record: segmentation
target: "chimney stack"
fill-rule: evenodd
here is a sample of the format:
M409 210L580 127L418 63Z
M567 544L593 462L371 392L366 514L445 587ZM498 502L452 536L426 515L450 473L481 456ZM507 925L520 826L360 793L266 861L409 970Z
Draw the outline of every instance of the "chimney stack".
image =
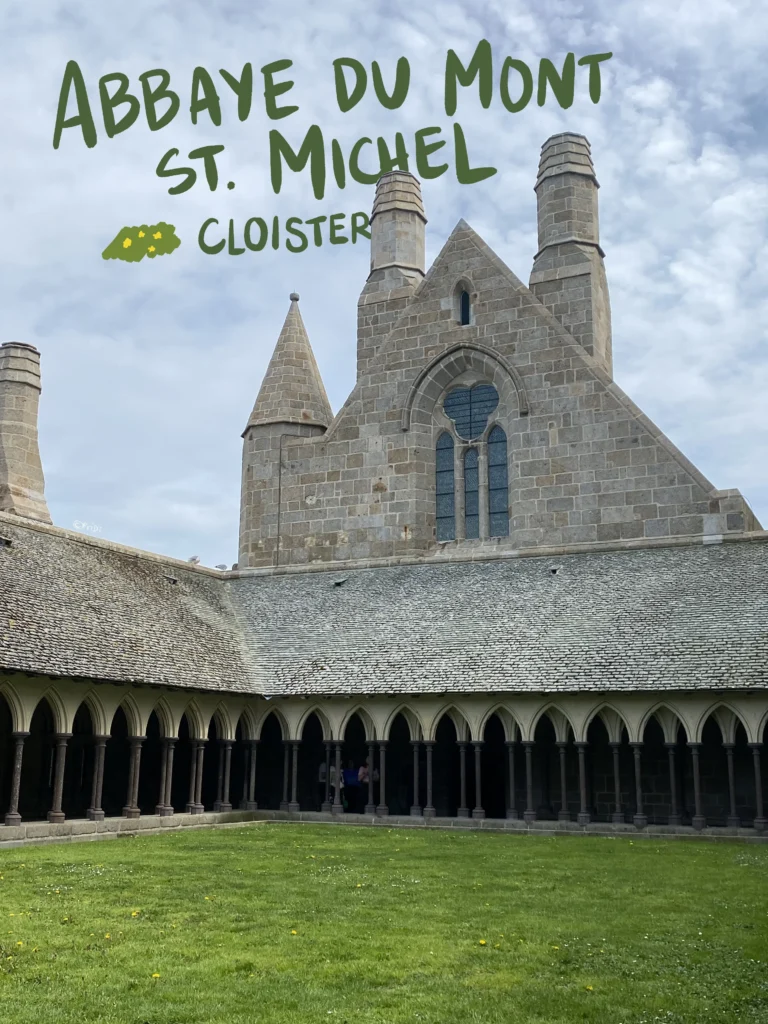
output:
M381 339L386 335L395 317L425 275L425 237L426 219L419 180L409 172L396 170L382 174L377 183L370 223L371 237L371 252L370 273L358 304L358 379L371 369Z
M591 156L590 144L584 136L564 132L548 139L542 147L536 186L538 217L538 245L530 280L530 288L536 296L602 367L612 376L611 316L607 283L599 239L597 182Z
M47 523L51 521L44 495L44 479L38 444L38 407L41 385L39 352L32 345L16 342L9 342L0 346L0 511Z

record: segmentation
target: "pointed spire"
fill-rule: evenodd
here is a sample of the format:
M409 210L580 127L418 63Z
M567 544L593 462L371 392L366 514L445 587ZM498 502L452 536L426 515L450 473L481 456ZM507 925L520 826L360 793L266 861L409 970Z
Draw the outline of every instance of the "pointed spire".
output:
M276 423L296 423L328 427L334 417L330 405L298 305L299 295L294 292L290 296L291 304L246 428L256 425Z

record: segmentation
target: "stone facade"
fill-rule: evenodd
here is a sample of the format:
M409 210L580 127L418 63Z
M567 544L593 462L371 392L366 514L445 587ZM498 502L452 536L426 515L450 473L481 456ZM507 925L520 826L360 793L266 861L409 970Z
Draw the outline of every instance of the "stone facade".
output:
M37 424L39 395L41 390L39 352L32 346L11 341L0 346L0 510L45 522L51 522L44 495L44 477L39 453Z
M459 222L430 270L423 275L423 211L417 179L398 171L381 178L372 216L372 270L358 304L358 383L329 426L303 427L279 411L271 413L268 438L251 426L245 433L240 568L415 556L440 550L444 557L461 557L467 546L488 547L487 523L476 540L457 539L443 545L436 540L435 504L436 440L449 424L441 405L448 391L460 385L493 384L501 399L478 446L482 467L488 431L499 424L507 436L509 535L492 541L494 552L690 536L714 541L760 528L739 491L718 491L612 381L610 308L597 220L597 187L587 141L569 134L550 139L543 148L538 184L539 244L529 290L463 221ZM462 325L457 307L461 290L470 296L471 317ZM293 302L284 331L297 319ZM457 465L468 445L457 445ZM263 498L255 482L265 482Z

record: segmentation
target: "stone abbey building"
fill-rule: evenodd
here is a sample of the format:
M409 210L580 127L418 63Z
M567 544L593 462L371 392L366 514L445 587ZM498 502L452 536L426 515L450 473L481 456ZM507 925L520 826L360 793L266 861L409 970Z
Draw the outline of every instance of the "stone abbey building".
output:
M41 365L35 348L15 341L0 347L0 799L5 822L0 839L17 839L263 816L339 815L352 809L368 817L529 829L763 832L768 710L768 539L738 490L717 490L613 382L610 304L598 230L597 185L588 142L566 133L544 143L537 180L538 246L527 286L460 220L430 269L425 268L425 214L418 180L398 170L381 176L371 219L371 268L358 304L357 383L343 407L333 415L295 296L244 432L239 559L231 571L219 571L127 548L54 527L48 514L36 430ZM357 793L330 787L331 776L369 760L375 771Z

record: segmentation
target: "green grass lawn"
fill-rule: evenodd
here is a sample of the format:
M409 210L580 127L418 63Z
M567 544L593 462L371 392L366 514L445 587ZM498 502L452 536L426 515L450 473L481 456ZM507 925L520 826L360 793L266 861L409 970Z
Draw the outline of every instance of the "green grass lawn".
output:
M103 842L26 848L0 852L0 1020L17 1024L116 1022L128 1024L188 1024L264 1022L425 1024L594 1021L602 1024L768 1022L768 846L691 841L529 836L307 825L260 825Z

